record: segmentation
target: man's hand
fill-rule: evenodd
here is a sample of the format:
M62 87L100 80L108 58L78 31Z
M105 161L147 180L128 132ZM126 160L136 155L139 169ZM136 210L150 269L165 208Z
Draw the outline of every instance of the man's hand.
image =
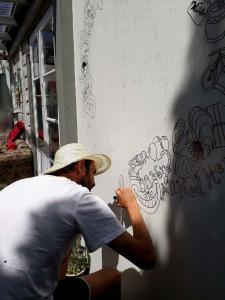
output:
M125 232L120 236L109 243L108 245L113 249L131 261L139 267L143 269L150 269L154 267L156 262L156 258L153 243L147 227L145 223L139 208L136 197L134 193L131 188L119 188L115 191L117 198L117 206L125 208L127 211L132 225L133 231L133 237L127 232Z
M128 209L128 207L129 207L133 205L138 205L136 197L132 189L133 188L119 188L115 191L117 198L116 206L123 207L123 208Z

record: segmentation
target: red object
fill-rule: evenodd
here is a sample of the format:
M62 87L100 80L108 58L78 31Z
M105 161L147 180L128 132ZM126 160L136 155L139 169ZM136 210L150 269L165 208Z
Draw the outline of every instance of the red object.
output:
M15 143L13 142L17 139L18 139L24 130L25 129L24 122L20 121L18 121L14 127L10 132L8 136L7 144L6 146L7 150L12 150L17 149L17 147Z
M17 146L13 141L9 140L8 139L6 147L8 151L9 150L13 150L17 149Z
M44 134L43 130L39 130L38 133L38 138L39 138L43 140L44 138Z
M14 127L10 132L8 136L8 140L14 141L18 138L19 138L22 133L23 132L25 127L23 122L22 121L18 121Z

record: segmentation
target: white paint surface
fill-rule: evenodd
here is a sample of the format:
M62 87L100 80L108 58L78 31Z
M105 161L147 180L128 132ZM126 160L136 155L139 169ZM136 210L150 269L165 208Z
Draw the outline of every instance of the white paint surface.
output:
M151 188L157 190L160 186L161 198L153 208L149 209L139 202L143 209L143 214L154 241L158 258L157 267L150 271L141 271L126 260L104 249L92 255L92 271L97 270L103 265L116 264L123 273L122 291L123 299L176 299L180 300L225 299L224 281L225 277L225 223L224 219L225 207L223 196L224 192L224 133L219 134L222 140L218 141L218 131L223 131L223 122L225 118L224 101L225 94L216 87L204 92L201 82L204 72L214 59L207 56L213 51L225 46L225 37L214 43L208 43L207 37L209 33L215 37L225 30L219 20L213 32L206 18L202 25L197 26L187 12L192 2L187 0L160 1L148 0L131 1L125 0L88 0L73 2L74 22L75 66L78 130L78 140L88 146L93 151L107 153L112 159L112 166L109 172L96 178L97 185L95 191L108 203L112 202L112 196L119 183L119 178L122 174L127 184L131 183L140 189L138 195L145 195L147 203L154 204L147 193L147 183L138 179L137 166L131 171L130 161L144 150L148 156L144 165L140 169L141 177L151 179L150 171L159 176ZM203 148L208 145L203 152L197 150L196 140L200 141ZM161 176L162 166L169 166L167 182L165 169ZM197 180L193 174L194 168L201 183L197 185ZM196 106L200 106L202 110L195 112L191 110ZM163 185L171 192L163 194L162 190ZM82 74L82 64L85 56L85 63ZM184 195L184 179L187 193ZM174 132L175 124L181 119L179 123ZM136 179L130 175L134 172ZM181 136L188 132L189 136ZM141 184L145 190L141 191ZM207 1L211 4L216 1Z

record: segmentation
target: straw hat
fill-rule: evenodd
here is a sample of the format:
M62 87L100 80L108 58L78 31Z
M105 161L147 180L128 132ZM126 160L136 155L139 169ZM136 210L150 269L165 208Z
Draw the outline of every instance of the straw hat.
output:
M111 160L110 159L107 155L103 154L95 154L91 153L87 150L85 148L82 144L75 143L71 143L63 146L57 150L55 154L53 166L46 170L43 174L50 174L67 166L73 163L77 162L81 160L91 160L95 162L96 174L97 175L104 172L109 168L111 164Z

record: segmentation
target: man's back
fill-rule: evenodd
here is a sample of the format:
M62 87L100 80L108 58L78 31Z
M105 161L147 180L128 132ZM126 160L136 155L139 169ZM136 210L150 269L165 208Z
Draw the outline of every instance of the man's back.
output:
M94 195L86 188L67 178L50 175L44 175L18 181L9 186L0 192L0 201L1 205L0 214L1 223L5 225L0 236L0 290L1 300L24 299L51 299L51 295L55 288L59 278L59 269L62 261L74 241L76 235L81 233L84 237L86 244L91 252L108 243L115 237L123 233L125 229L118 221L113 213L102 199Z
M73 214L75 208L74 195L79 192L80 186L73 182L65 178L52 176L39 176L32 178L18 181L5 189L0 193L0 204L1 202L0 217L1 223L4 224L4 230L2 229L0 237L0 291L1 299L8 299L2 297L8 288L9 288L9 293L15 293L14 297L18 296L18 299L33 299L32 295L36 295L40 294L40 299L47 298L58 281L58 268L64 256L66 250L70 245L76 231ZM16 295L16 291L19 291L19 295ZM10 286L8 287L7 282L10 282ZM30 295L31 286L33 290ZM70 194L73 195L71 199Z
M142 269L152 269L155 264L155 255L152 241L145 223L138 206L136 197L131 188L116 189L116 200L117 205L127 210L133 229L133 236L128 233L104 201L90 192L95 184L94 176L105 172L110 166L111 162L109 157L104 154L95 154L88 152L82 144L72 143L63 146L56 152L53 166L44 173L53 175L45 175L19 181L9 186L0 192L0 220L5 229L0 236L0 300L19 300L23 299L44 300L51 300L59 278L64 278L69 251L74 241L76 233L82 234L89 251L92 252L106 244ZM111 291L115 300L119 296L120 282L120 273L114 268L107 268L82 277L87 284L88 290L91 291L92 299L106 298Z

